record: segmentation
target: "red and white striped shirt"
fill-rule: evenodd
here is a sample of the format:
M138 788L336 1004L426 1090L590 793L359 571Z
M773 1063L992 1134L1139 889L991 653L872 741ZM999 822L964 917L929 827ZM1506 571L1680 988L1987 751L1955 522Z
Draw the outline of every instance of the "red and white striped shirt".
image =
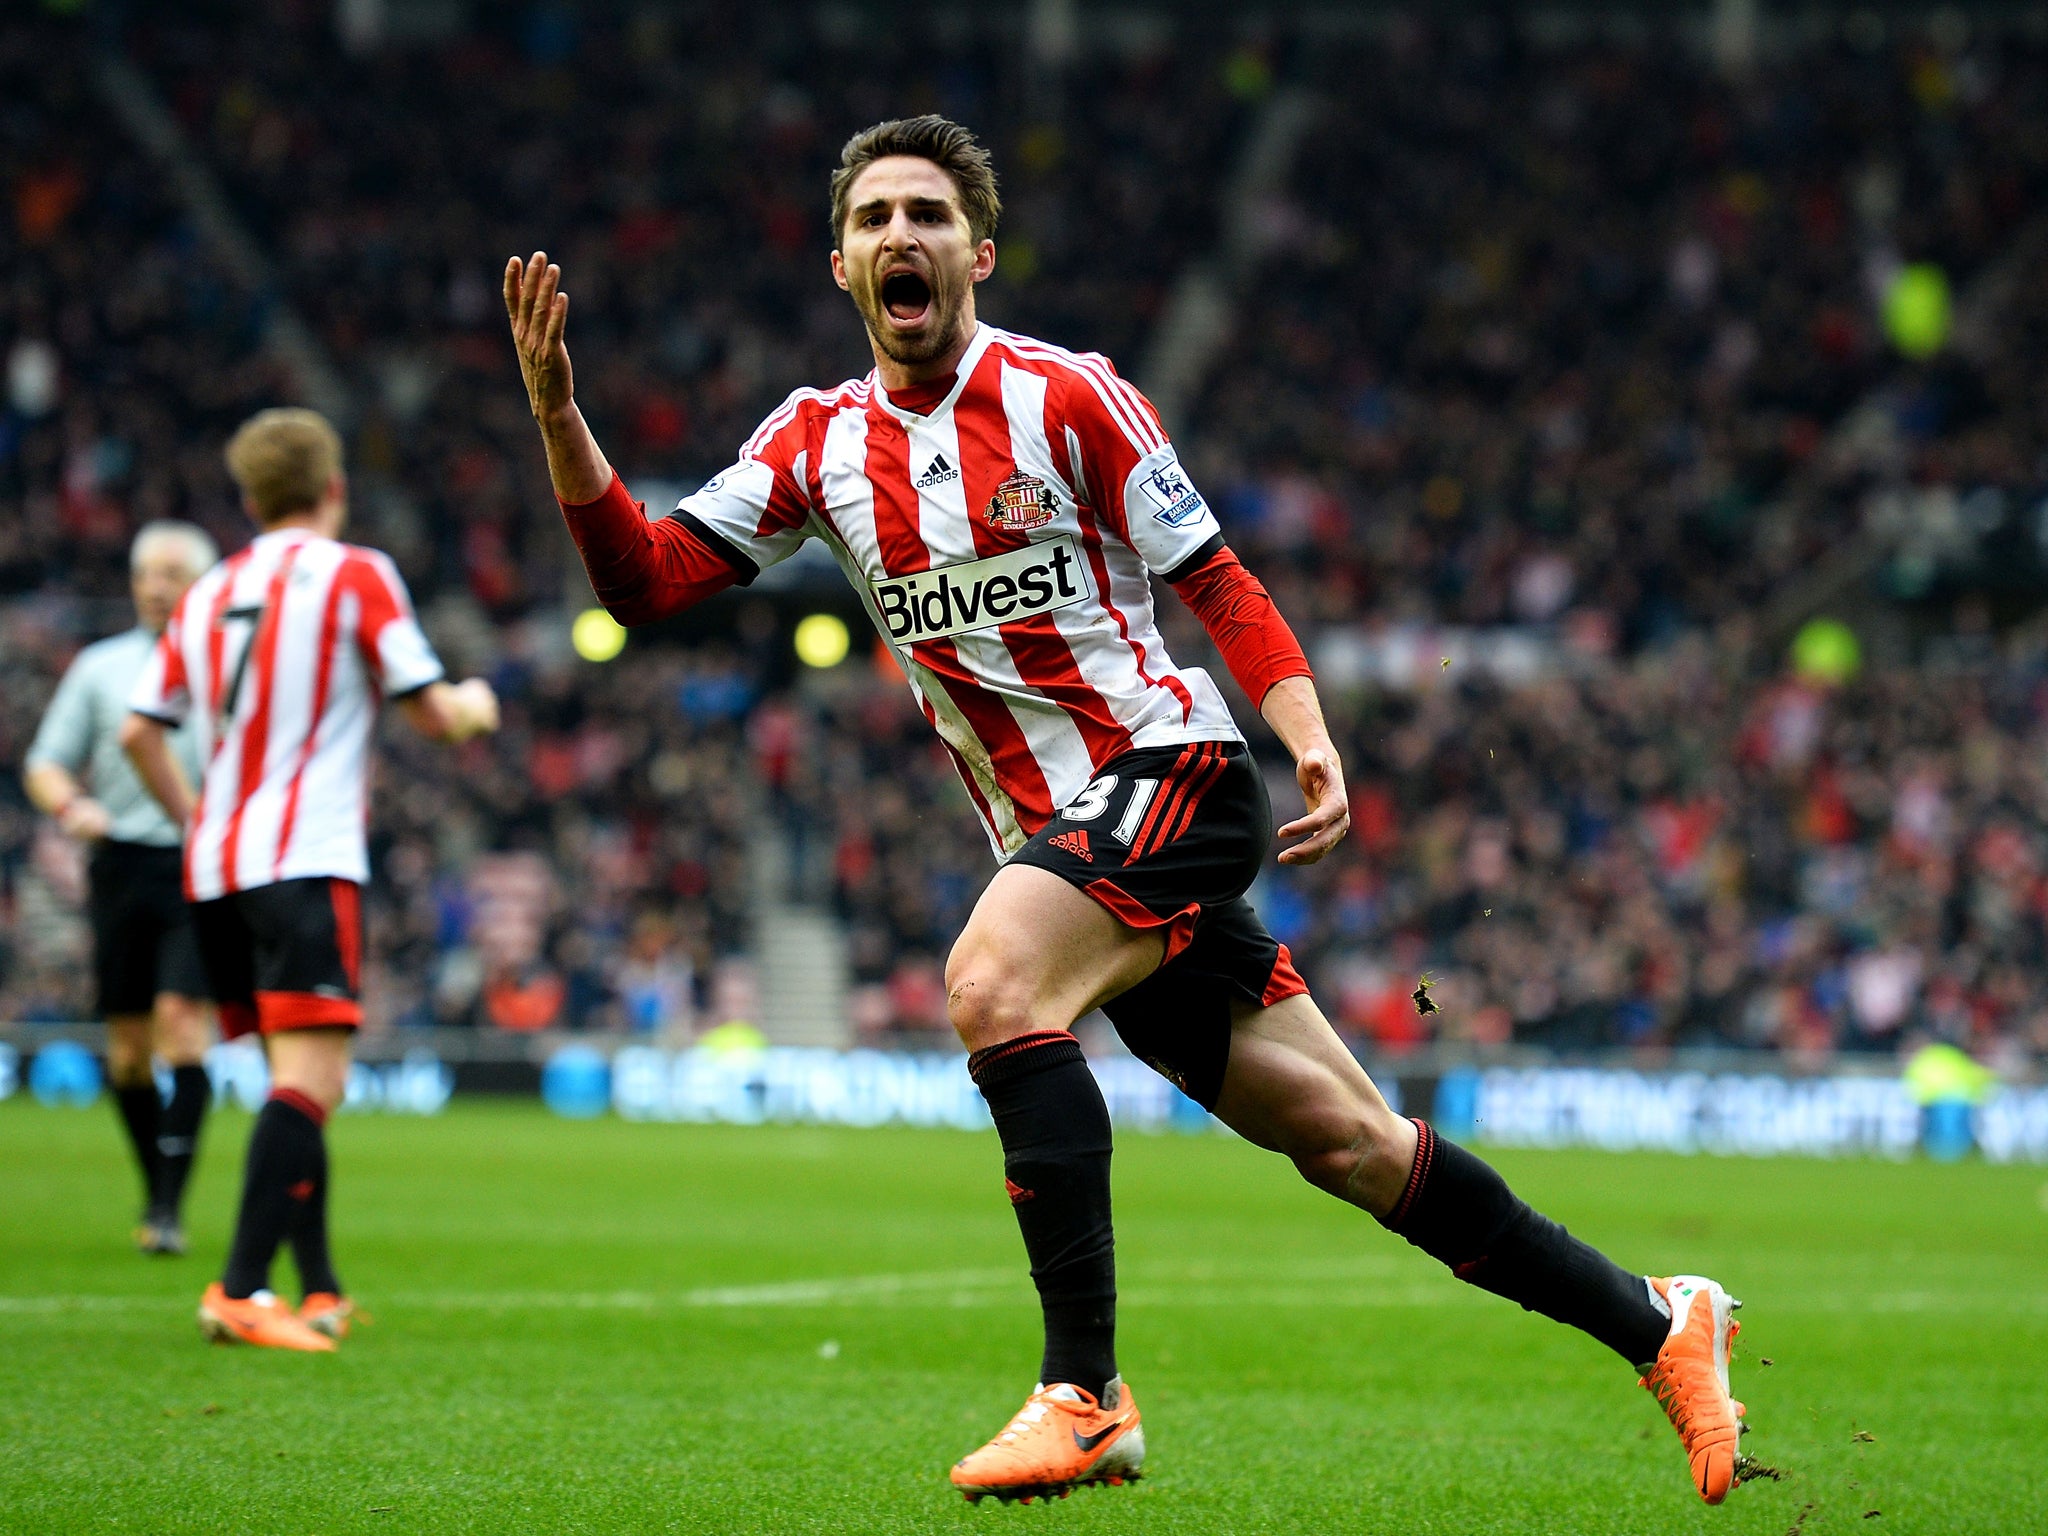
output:
M196 709L203 770L197 809L185 843L185 894L195 902L290 879L328 876L366 882L367 749L381 698L411 693L441 678L444 670L415 618L404 582L386 555L290 527L264 534L195 581L177 608L129 701L134 711L174 725Z
M961 360L951 392L924 415L893 403L873 375L828 391L798 390L764 422L735 465L683 500L674 517L740 567L743 579L788 557L809 537L822 539L859 592L960 772L1000 858L1016 850L1112 758L1134 748L1242 738L1218 689L1202 669L1175 666L1155 625L1150 573L1177 575L1221 545L1221 529L1186 477L1151 405L1099 355L1078 353L981 325Z

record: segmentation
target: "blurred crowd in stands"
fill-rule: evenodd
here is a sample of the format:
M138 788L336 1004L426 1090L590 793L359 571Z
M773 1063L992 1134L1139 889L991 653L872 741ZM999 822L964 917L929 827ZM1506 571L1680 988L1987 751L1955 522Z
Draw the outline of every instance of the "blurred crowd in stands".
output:
M2013 1061L2048 1052L2048 629L2033 628L2007 645L1954 649L1940 666L1878 671L1845 683L1790 674L1762 685L1731 672L1697 636L1621 662L1578 665L1512 690L1450 674L1422 692L1337 695L1331 725L1347 764L1355 825L1346 851L1304 871L1271 865L1252 896L1347 1037L1394 1052L1440 1037L1479 1045L1753 1047L1813 1055L1837 1049L1890 1052L1907 1040L1938 1038ZM987 857L918 721L877 684L814 716L799 798L829 852L834 889L852 928L863 992L857 1017L873 1032L945 1030L942 956L989 873ZM1276 813L1300 802L1284 761L1267 763ZM1426 974L1437 1013L1419 1013L1412 995Z
M2044 418L2037 391L2016 387L2038 363L1979 335L1921 361L1902 357L1884 320L1900 272L1930 263L1958 296L2000 268L2032 264L2048 207L2048 56L2039 39L1947 52L1919 35L1891 48L1816 45L1732 84L1687 52L1657 47L1532 49L1526 41L1397 27L1368 44L1320 49L1307 74L1344 107L1324 113L1300 152L1291 184L1256 211L1264 247L1230 354L1213 373L1194 433L1195 464L1238 540L1263 552L1268 582L1293 577L1291 608L1332 619L1571 624L1587 646L1635 648L1753 611L1860 528L1872 493L1889 484L1935 482L2023 491L2038 485ZM1865 399L1879 404L1851 440L1837 429Z
M0 595L47 594L87 598L125 595L128 542L141 521L181 516L205 523L231 548L246 540L220 459L219 444L248 413L278 399L285 382L260 349L264 305L235 284L199 238L162 171L141 152L95 91L92 54L68 27L10 16L0 24L0 337Z
M762 827L785 839L794 894L831 902L846 921L862 1039L944 1041L943 955L993 867L949 766L886 660L794 677L785 602L737 596L596 666L568 651L564 613L586 603L503 340L497 285L505 256L543 246L567 268L581 398L629 480L685 489L715 472L787 389L865 372L865 344L827 273L823 183L842 135L883 115L937 109L975 125L996 150L1007 207L985 317L1139 367L1175 279L1237 219L1253 234L1236 327L1180 435L1198 481L1321 665L1356 804L1352 843L1310 872L1271 870L1253 895L1348 1036L1388 1051L1425 1043L1886 1049L1932 1035L1998 1054L2048 1053L2048 681L2040 635L1984 616L1932 649L1908 642L1835 682L1787 674L1772 601L1878 532L1891 540L1853 590L1921 596L1895 551L1952 552L1959 530L2039 556L2048 299L2021 276L2048 243L2048 52L2016 35L1843 35L1771 57L1732 81L1685 47L1401 21L1314 39L1130 18L1093 34L1063 70L1032 61L1005 18L880 34L839 13L496 8L460 35L352 53L323 5L142 9L119 36L278 270L278 295L238 287L95 90L95 32L62 20L0 22L5 284L0 286L0 760L14 766L69 652L116 626L127 535L147 516L185 515L242 542L216 450L237 419L291 387L263 344L273 303L301 314L359 404L351 435L358 530L396 555L450 661L489 669L508 702L505 733L444 762L391 735L376 798L370 992L379 1022L689 1031L749 1010ZM7 785L0 785L0 1017L71 1017L83 1009L76 858ZM1428 665L1386 685L1331 661L1400 634L1428 650L1440 627L1524 636L1541 662L1512 672ZM1320 101L1288 178L1240 209L1222 206L1229 168L1280 85ZM1922 265L1956 298L1933 346L1903 344L1888 303ZM1187 662L1214 659L1169 598L1169 640ZM1296 793L1272 761L1276 810Z
M935 40L919 32L704 5L641 9L610 23L557 6L502 14L491 27L440 44L350 57L320 14L266 7L233 28L166 14L137 27L132 41L248 219L275 243L286 288L364 400L355 461L374 488L376 526L416 583L462 591L500 619L562 597L563 550L522 394L509 388L500 284L506 257L543 247L562 264L573 302L579 400L614 459L637 480L694 486L718 471L788 391L865 374L872 362L847 302L830 281L825 179L849 131L886 116L936 109L976 126L999 159L1006 207L1001 262L984 302L1004 323L1133 359L1175 274L1214 241L1212 174L1243 117L1215 50L1199 43L1079 60L1066 87L1076 109L1051 121L1027 112L1027 78L1007 37L965 28ZM1143 259L1103 262L1105 246Z

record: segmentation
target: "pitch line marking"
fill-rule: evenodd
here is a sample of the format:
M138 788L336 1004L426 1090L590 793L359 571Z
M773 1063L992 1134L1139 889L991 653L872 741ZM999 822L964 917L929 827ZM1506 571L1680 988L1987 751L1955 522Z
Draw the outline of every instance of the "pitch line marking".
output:
M826 1278L742 1286L701 1287L678 1292L624 1290L600 1292L525 1291L497 1292L380 1292L380 1305L412 1310L558 1310L651 1311L673 1309L734 1309L827 1306L854 1303L887 1304L896 1299L952 1292L955 1299L996 1290L1023 1291L1025 1277L1020 1270L949 1271ZM189 1299L156 1295L80 1295L0 1296L0 1315L42 1316L70 1312L124 1312L188 1307Z
M976 1269L809 1279L761 1284L702 1287L679 1291L616 1290L612 1291L392 1292L377 1294L376 1305L421 1313L461 1310L642 1312L917 1305L971 1308L1014 1304L1029 1297L1022 1270ZM1194 1272L1165 1274L1143 1267L1121 1287L1123 1305L1143 1309L1227 1306L1299 1309L1431 1309L1476 1299L1468 1289L1446 1281L1337 1288L1331 1276L1285 1271L1223 1276L1202 1265ZM2016 1314L2048 1314L2048 1293L1973 1294L1914 1290L1858 1296L1812 1295L1769 1305L1767 1311L1792 1315L1857 1311L1895 1314L1987 1309ZM193 1305L189 1298L158 1295L0 1295L0 1318L183 1310Z

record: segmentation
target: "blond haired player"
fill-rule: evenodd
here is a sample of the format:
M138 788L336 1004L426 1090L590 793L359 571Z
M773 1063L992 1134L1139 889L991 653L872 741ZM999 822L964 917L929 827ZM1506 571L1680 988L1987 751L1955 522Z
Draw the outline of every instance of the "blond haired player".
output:
M343 1099L359 1005L368 752L381 701L390 699L427 738L456 743L497 728L497 700L481 679L451 685L415 618L403 580L385 555L339 541L349 511L339 435L313 411L263 411L237 430L225 457L259 534L247 548L213 568L187 591L133 693L122 740L145 783L177 823L187 827L183 877L225 1034L261 1033L273 1083L251 1138L234 1238L223 1277L205 1291L198 1318L209 1337L301 1350L332 1350L353 1313L328 1254L325 1121ZM289 1239L306 1296L296 1313L268 1288L273 1256ZM170 752L168 731L188 718L197 720L203 766L196 792Z
M1138 1408L1115 1366L1109 1118L1070 1025L1099 1005L1134 1050L1237 1130L1482 1287L1584 1330L1642 1369L1682 1436L1700 1494L1717 1503L1735 1480L1739 1412L1725 1386L1731 1300L1712 1280L1628 1273L1521 1202L1485 1162L1393 1112L1319 1012L1286 954L1244 899L1274 834L1263 781L1213 680L1169 657L1152 616L1155 572L1198 615L1237 680L1293 757L1306 812L1280 830L1289 864L1323 858L1348 830L1346 792L1305 659L1265 591L1237 561L1146 401L1098 355L1078 354L978 322L974 287L993 273L999 200L989 155L956 123L924 117L878 124L848 141L832 183L832 274L865 322L876 366L865 378L794 394L764 422L734 465L651 525L602 454L574 401L560 270L540 254L507 263L503 288L523 377L565 517L601 600L626 624L659 619L822 540L861 595L957 766L1001 863L949 958L949 1010L994 1119L1046 1329L1038 1384L1005 1429L951 1470L962 1493L1028 1499L1138 1476L1146 1453Z

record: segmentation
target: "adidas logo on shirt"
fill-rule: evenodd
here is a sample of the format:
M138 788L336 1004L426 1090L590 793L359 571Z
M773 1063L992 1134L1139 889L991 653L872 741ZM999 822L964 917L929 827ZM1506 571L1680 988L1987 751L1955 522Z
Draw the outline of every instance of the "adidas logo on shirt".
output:
M944 455L940 453L914 481L915 488L924 489L933 487L959 479L959 470L950 464Z

